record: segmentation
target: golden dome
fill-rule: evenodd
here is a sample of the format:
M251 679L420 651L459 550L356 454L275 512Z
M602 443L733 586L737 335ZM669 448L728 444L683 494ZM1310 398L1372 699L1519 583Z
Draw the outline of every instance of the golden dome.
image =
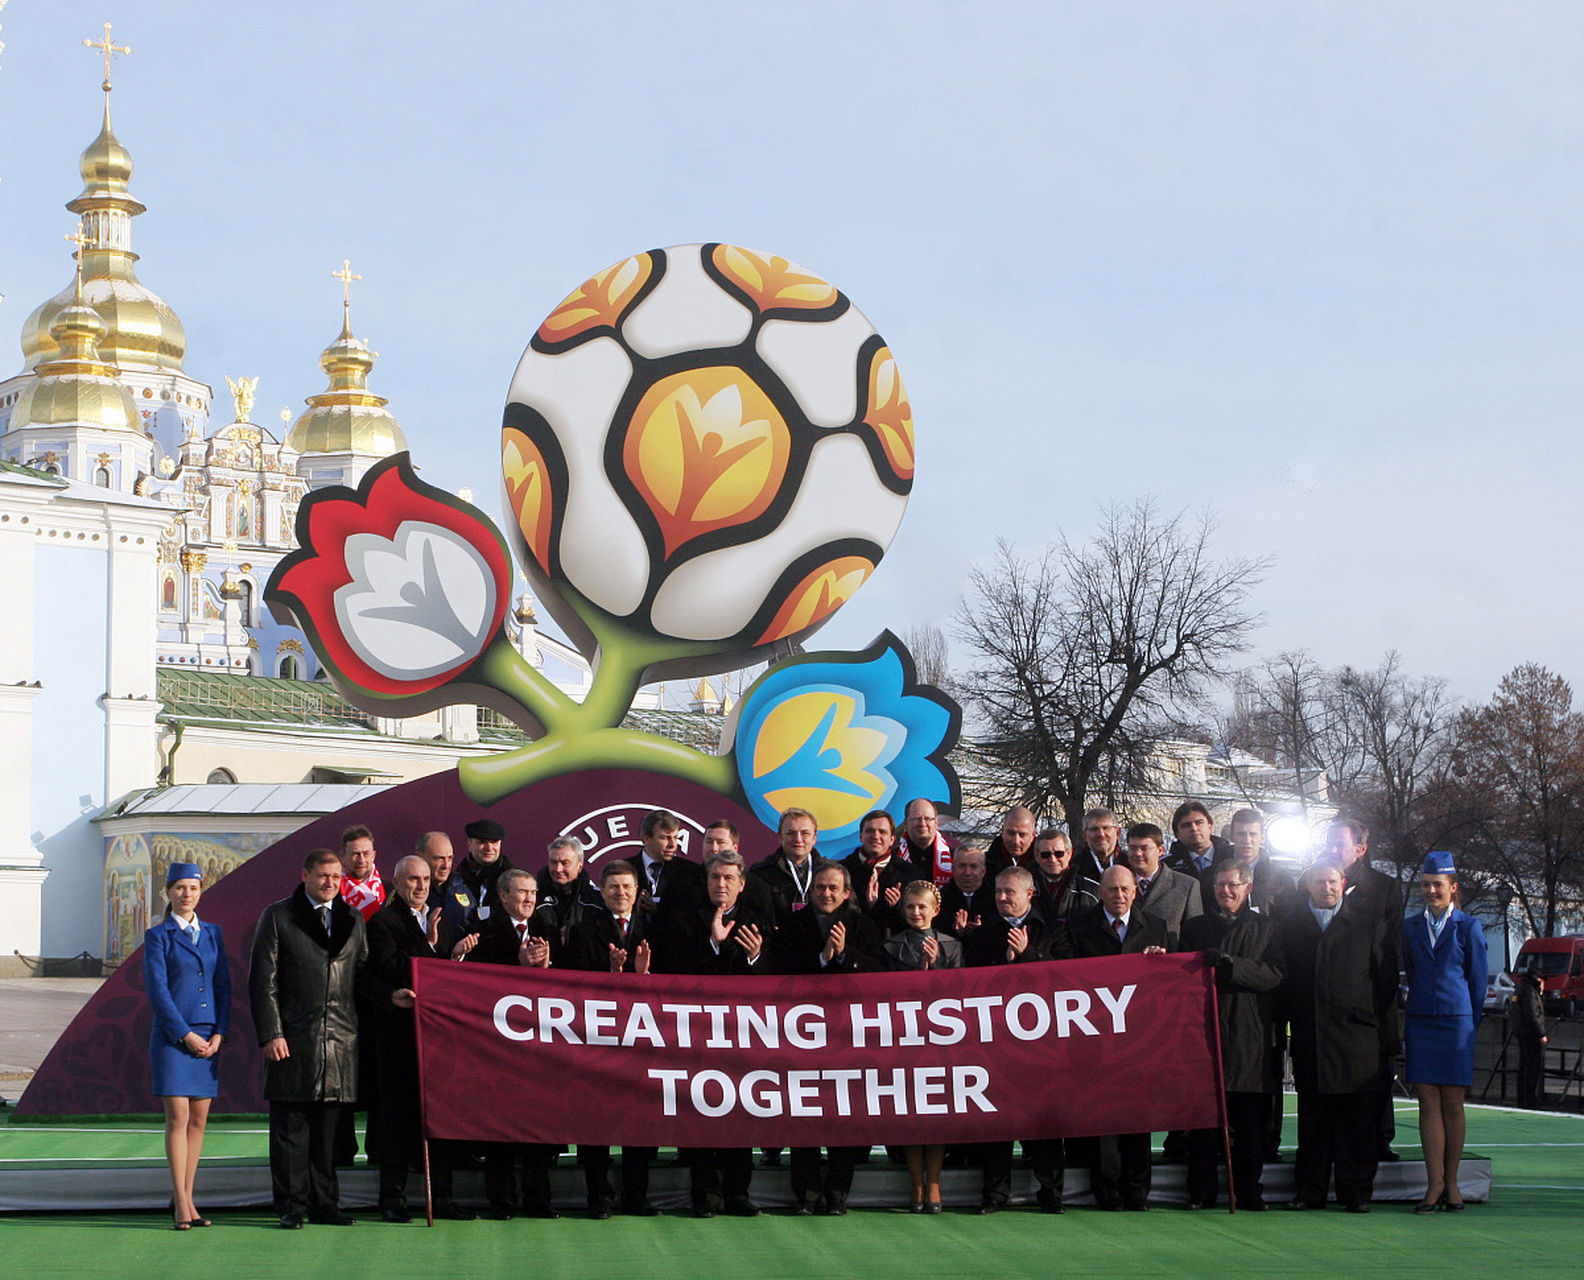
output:
M308 409L292 425L284 443L299 453L358 453L385 456L406 450L405 436L395 418L384 408L388 401L367 391L367 377L375 361L375 354L350 332L349 309L344 308L344 324L339 336L322 353L319 364L330 379L327 391L307 399Z
M89 239L82 258L82 299L99 313L108 330L98 343L99 359L121 367L182 371L185 350L185 330L175 313L164 301L137 280L133 266L138 256L130 250L130 220L145 209L126 192L133 165L129 154L112 132L107 94L102 131L82 154L79 167L85 185L82 193L65 207L78 214ZM33 369L59 357L59 347L51 333L57 316L75 300L75 289L70 286L36 308L24 323L21 338L25 367Z
M58 358L39 365L36 378L20 393L8 427L13 431L26 427L69 425L86 425L112 429L142 431L138 411L130 389L116 379L116 370L99 359L94 348L105 336L107 327L94 308L85 304L76 288L70 302L57 313L50 332L59 352Z
M79 170L85 184L83 196L104 195L126 196L133 167L130 154L115 136L111 127L109 96L107 92L103 125L100 133L80 155Z

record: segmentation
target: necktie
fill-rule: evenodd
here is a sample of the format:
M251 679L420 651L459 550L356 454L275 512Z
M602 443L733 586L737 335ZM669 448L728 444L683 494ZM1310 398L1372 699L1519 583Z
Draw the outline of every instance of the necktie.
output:
M1121 918L1114 918L1112 922L1113 931L1119 942L1124 940L1125 928L1125 921Z
M182 926L190 942L196 947L199 936L199 930L196 923Z
M516 928L519 939L520 945L525 943L528 925L527 921L521 921L516 923Z
M327 935L332 932L331 904L326 904L318 908L320 915L321 922Z
M625 918L618 917L616 922L618 928L619 940L624 942L627 934L628 922Z

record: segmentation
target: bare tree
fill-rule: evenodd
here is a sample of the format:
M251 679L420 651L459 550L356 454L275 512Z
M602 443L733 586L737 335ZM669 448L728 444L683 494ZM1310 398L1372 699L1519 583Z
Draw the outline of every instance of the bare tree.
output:
M1584 717L1572 710L1573 694L1568 682L1538 664L1524 664L1505 675L1490 703L1470 709L1460 718L1456 766L1462 785L1479 815L1479 838L1475 852L1485 854L1491 869L1512 884L1533 932L1553 937L1565 908L1576 909L1584 884Z
M941 628L930 623L906 628L900 637L912 656L918 679L921 683L945 690L950 688L951 677L948 641Z
M1329 752L1334 738L1329 694L1333 677L1304 650L1287 650L1242 673L1235 683L1232 712L1222 725L1221 740L1292 772L1295 794L1305 803L1315 775L1330 768Z
M1232 657L1243 650L1257 621L1247 597L1268 566L1267 559L1212 559L1213 517L1162 516L1148 498L1126 507L1108 508L1093 542L1077 544L1064 537L1037 559L1025 560L1003 541L991 566L971 569L968 594L956 613L955 630L971 655L958 690L975 719L980 758L1002 782L1005 800L1065 815L1076 839L1086 803L1123 804L1144 782L1144 761L1153 744L1188 713L1207 708L1209 690L1226 678Z

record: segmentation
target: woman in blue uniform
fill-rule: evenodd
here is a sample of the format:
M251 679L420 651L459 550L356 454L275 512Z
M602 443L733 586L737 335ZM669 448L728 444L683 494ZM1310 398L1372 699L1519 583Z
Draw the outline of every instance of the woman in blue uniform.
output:
M1420 885L1425 911L1404 921L1403 950L1408 983L1405 1036L1406 1077L1416 1088L1419 1101L1419 1120L1428 1180L1426 1196L1413 1212L1432 1213L1439 1203L1455 1213L1465 1208L1457 1180L1466 1131L1464 1097L1472 1082L1475 1033L1482 1012L1487 982L1487 948L1481 924L1459 909L1457 873L1451 853L1431 852L1422 866Z
M219 926L201 922L195 913L201 894L201 870L195 863L171 863L166 877L166 918L146 932L143 945L144 986L153 1011L150 1049L152 1090L164 1103L166 1152L174 1189L172 1208L177 1231L211 1224L196 1211L192 1193L211 1102L218 1090L218 1053L229 1028L231 984L223 938Z

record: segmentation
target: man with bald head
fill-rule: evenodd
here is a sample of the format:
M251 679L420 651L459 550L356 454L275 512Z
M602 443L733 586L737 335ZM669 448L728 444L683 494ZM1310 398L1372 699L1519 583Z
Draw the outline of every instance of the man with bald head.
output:
M472 916L476 905L472 892L462 880L454 875L454 851L450 836L442 831L429 831L419 838L414 851L429 865L431 875L430 908L438 907L457 939L477 929Z
M385 1221L397 1223L411 1220L405 1195L409 1168L422 1157L416 1037L413 1009L411 959L460 959L472 949L478 935L457 936L439 908L430 906L432 883L429 862L414 853L398 860L391 877L393 891L367 924L369 958L358 988L364 1016L363 1034L373 1037L377 1113L379 1118L372 1155L380 1167L379 1207ZM457 1206L452 1190L452 1155L449 1143L431 1142L431 1179L436 1217L470 1221L476 1215Z
M1074 955L1080 958L1115 956L1123 954L1166 954L1167 931L1163 921L1135 910L1137 883L1132 870L1116 863L1103 872L1098 893L1100 906L1069 924ZM1091 1182L1098 1208L1107 1210L1147 1211L1151 1178L1150 1133L1101 1137L1090 1142Z
M905 810L903 832L897 848L914 866L920 877L930 879L940 890L951 881L953 848L939 830L939 818L936 806L926 798L918 798L909 802Z

